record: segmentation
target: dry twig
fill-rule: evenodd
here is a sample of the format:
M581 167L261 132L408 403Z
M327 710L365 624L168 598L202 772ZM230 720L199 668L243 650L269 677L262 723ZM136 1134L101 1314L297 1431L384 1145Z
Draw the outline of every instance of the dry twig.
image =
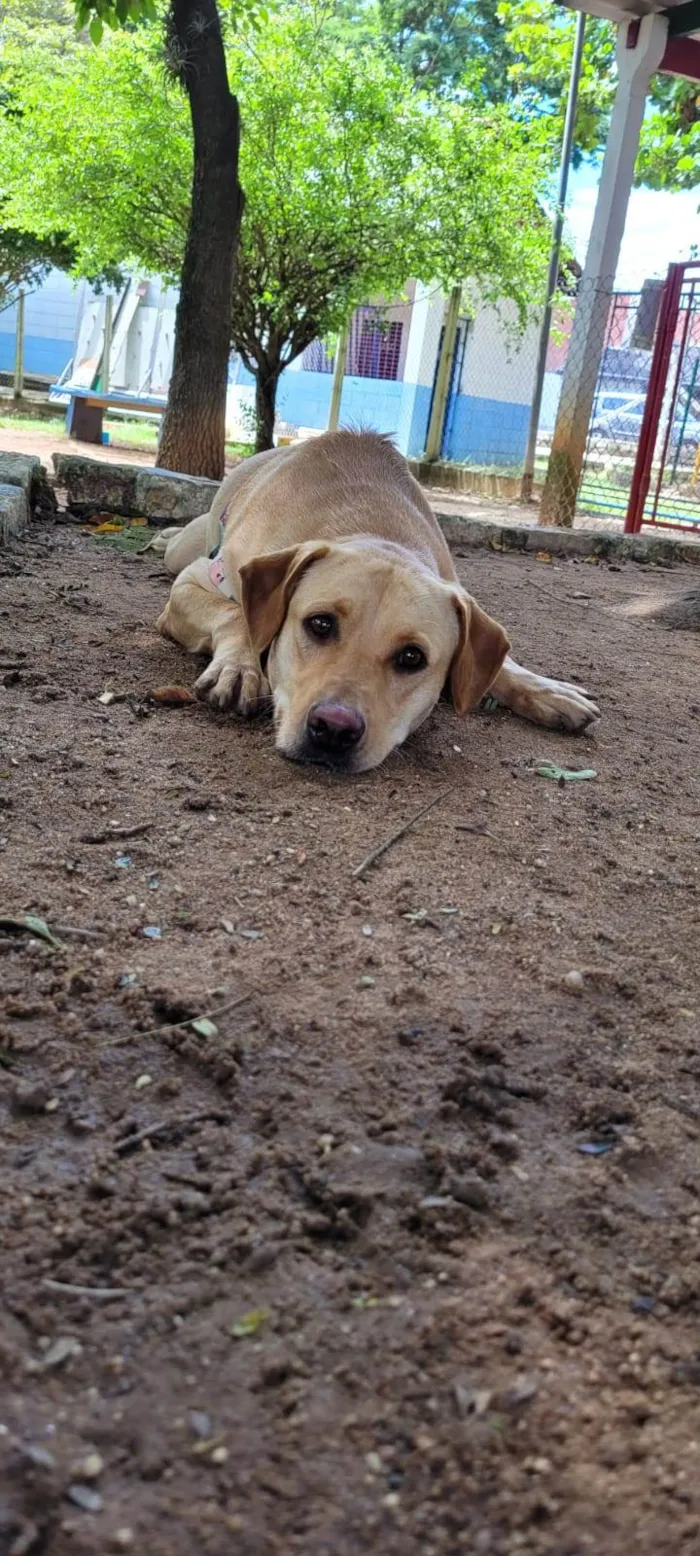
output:
M229 1121L229 1115L219 1111L211 1109L186 1115L178 1119L167 1119L154 1124L136 1133L124 1136L115 1143L114 1150L117 1155L124 1155L136 1147L162 1134L186 1132L197 1123L210 1121L222 1124Z
M370 852L352 872L352 878L359 878L398 841L425 815L452 792L452 787L442 791L429 802L415 813L397 830L383 842Z
M66 1283L46 1277L41 1284L48 1290L58 1293L90 1297L99 1300L112 1300L130 1295L129 1288L91 1287Z
M125 839L140 836L153 829L155 822L143 822L138 824L121 826L117 825L108 827L101 832L81 834L78 840L83 843L96 844L104 843L114 839Z

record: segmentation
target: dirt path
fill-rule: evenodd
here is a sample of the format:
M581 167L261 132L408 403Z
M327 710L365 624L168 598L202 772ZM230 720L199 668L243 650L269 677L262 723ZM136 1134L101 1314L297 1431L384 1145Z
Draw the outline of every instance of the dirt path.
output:
M43 430L41 421L37 421L36 429L18 429L11 425L0 427L0 452L13 452L31 455L39 458L49 473L53 475L52 453L57 452L68 454L76 454L110 463L129 463L149 466L155 464L155 454L153 450L122 443L113 437L109 445L99 445L75 440L53 429Z
M244 728L201 707L150 710L144 695L162 682L193 681L194 666L152 631L165 589L150 558L123 559L74 531L55 529L0 565L1 909L43 916L66 947L0 937L0 1247L0 1551L9 1556L291 1556L536 1556L669 1556L700 1551L700 1119L699 857L700 642L645 623L637 607L687 587L687 576L570 563L560 569L486 552L469 560L469 583L533 666L586 679L605 709L598 737L572 742L495 714L460 723L446 707L384 768L349 783L282 763L265 724ZM443 786L453 792L358 884L350 872L368 850ZM598 780L559 788L528 770L541 758L598 768ZM248 1001L198 1031L176 1023L246 995ZM148 826L141 834L97 843L112 823ZM566 987L569 971L583 974L583 992ZM103 706L105 687L130 698Z

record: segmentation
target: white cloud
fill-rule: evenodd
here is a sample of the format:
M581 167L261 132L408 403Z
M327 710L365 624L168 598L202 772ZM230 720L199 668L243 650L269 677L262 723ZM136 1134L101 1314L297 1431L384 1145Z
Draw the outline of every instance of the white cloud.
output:
M646 278L665 275L669 262L690 259L691 245L700 245L700 215L698 211L700 192L670 193L636 189L631 194L616 281L617 290L637 290ZM584 262L597 196L597 187L589 183L591 175L589 170L582 175L573 175L567 211L567 235L580 262Z

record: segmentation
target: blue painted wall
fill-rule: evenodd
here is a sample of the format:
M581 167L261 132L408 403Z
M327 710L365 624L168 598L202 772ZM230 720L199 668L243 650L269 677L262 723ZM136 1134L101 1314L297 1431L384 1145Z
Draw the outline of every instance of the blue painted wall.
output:
M66 365L71 355L71 342L61 339L25 334L24 349L24 370L26 374L36 374L58 377ZM14 368L15 334L13 329L12 332L0 331L0 371L12 372Z
M459 394L453 404L447 438L442 456L450 460L490 466L516 466L522 463L525 454L529 416L529 405Z
M422 451L427 423L426 397L429 405L430 390L423 387L391 380L372 379L348 375L344 380L340 414L341 423L360 426L392 435L402 451L410 453ZM277 399L277 407L280 417L294 426L323 429L327 425L332 386L332 374L301 370L285 372L280 381ZM255 380L240 362L233 361L228 381L243 386L251 386Z
M449 410L442 454L445 459L479 465L507 467L520 465L525 451L529 413L529 405L461 394L454 397ZM348 376L344 381L340 416L342 424L355 424L392 435L400 451L415 458L424 452L433 386ZM284 373L278 391L278 408L281 418L293 425L322 429L327 425L332 385L332 374L301 370ZM232 363L231 382L251 386L254 380L240 363Z

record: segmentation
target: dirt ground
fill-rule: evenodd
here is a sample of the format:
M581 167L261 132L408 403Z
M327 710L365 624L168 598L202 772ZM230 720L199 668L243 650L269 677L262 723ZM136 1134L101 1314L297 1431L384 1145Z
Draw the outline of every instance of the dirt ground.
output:
M167 588L151 556L126 558L73 529L56 526L0 560L0 910L42 917L64 948L8 930L0 938L0 1247L0 1551L3 1556L291 1556L540 1556L667 1556L700 1552L700 854L700 640L650 623L643 611L689 587L689 573L539 562L484 551L458 563L478 599L507 623L519 655L534 667L586 680L603 705L598 735L572 742L496 712L460 722L446 705L384 768L350 781L283 763L265 721L247 727L200 706L152 707L147 693L166 682L193 682L197 667L152 629ZM447 795L359 881L351 873L367 852L443 789ZM541 759L597 769L597 779L560 786L531 771Z

